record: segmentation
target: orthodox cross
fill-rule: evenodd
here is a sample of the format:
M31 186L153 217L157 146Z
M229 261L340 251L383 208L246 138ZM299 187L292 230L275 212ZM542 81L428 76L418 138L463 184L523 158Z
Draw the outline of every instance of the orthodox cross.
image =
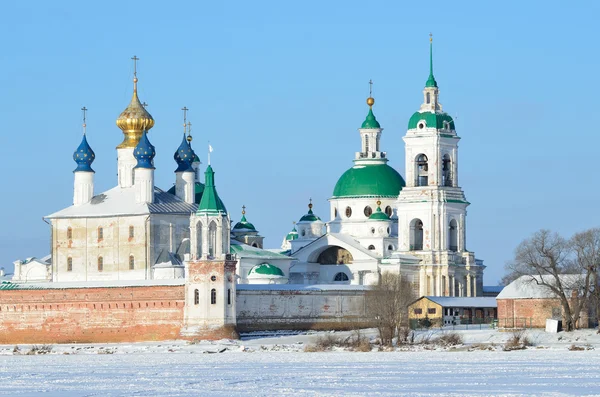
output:
M142 105L145 109L148 105L146 102L143 102Z
M430 39L430 44L432 41L432 35L431 31L429 35Z
M372 88L373 84L372 79L370 79L369 84L370 88L369 86L369 97L372 97Z
M81 109L83 113L83 124L84 136L86 132L86 113L88 109L85 106L81 108Z
M243 216L245 214L245 210L246 208L244 204L242 207L242 212Z
M134 77L137 77L137 62L139 59L138 57L134 55L131 59L134 61Z

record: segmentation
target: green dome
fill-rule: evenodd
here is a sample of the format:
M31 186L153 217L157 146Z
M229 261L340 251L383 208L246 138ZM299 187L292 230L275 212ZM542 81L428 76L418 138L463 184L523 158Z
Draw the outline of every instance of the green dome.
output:
M284 273L277 267L273 265L266 263L262 263L264 264L257 265L252 268L249 272L248 275L258 274L262 275L275 276L285 277Z
M240 222L236 223L236 224L233 229L235 232L236 228L238 230L242 229L256 231L254 225L246 220L245 214L243 214L241 219Z
M416 111L411 117L408 124L408 129L414 129L418 128L419 121L424 120L426 124L426 127L430 128L443 129L444 127L444 122L449 122L451 130L455 130L455 125L453 120L451 116L446 113L434 113L428 111L421 113Z
M379 123L376 119L371 109L370 108L367 116L361 127L363 129L377 129L381 128Z
M300 219L300 222L309 222L320 221L321 219L313 213L312 209L309 209L309 212Z
M201 183L196 181L195 186L195 198L194 200L196 204L200 203L205 186ZM168 191L168 193L175 195L176 194L176 190L175 186L172 186Z
M298 233L295 226L291 232L287 234L286 239L286 241L289 241L298 239Z
M369 218L369 220L382 221L388 221L389 219L388 215L381 210L380 206L378 206L376 211L371 214Z
M333 191L333 198L350 197L397 197L404 186L405 182L401 175L394 169L386 164L372 164L355 166L346 171L339 179Z

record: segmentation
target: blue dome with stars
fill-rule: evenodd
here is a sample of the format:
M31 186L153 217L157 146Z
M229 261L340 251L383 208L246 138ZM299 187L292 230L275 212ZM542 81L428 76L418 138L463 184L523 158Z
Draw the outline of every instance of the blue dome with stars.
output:
M173 156L178 166L175 172L193 172L193 169L191 165L194 159L195 154L187 140L185 134L180 145L177 150Z
M133 153L134 157L137 161L137 165L133 168L147 168L154 169L153 162L155 155L155 148L150 142L147 137L147 132L144 130L139 142L135 148Z
M77 168L73 171L76 172L82 171L89 172L96 172L90 167L95 158L95 154L87 142L86 136L84 133L81 143L76 150L73 155L73 159L77 164Z

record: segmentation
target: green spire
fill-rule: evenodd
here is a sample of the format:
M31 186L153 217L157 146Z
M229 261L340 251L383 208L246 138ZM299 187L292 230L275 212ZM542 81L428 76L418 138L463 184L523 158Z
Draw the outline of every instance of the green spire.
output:
M198 207L197 214L222 214L226 215L227 213L226 209L217 192L214 183L214 172L211 165L208 166L205 172L205 188L201 199Z
M432 35L430 32L430 73L428 79L426 83L426 87L438 87L435 79L433 73L433 68L432 47Z
M389 220L389 218L387 214L382 211L380 206L382 202L378 200L377 202L378 208L377 206L376 212L372 213L369 218L371 220L381 221L385 221Z
M361 127L363 129L377 129L381 128L379 123L376 119L372 111L372 108L370 108L367 116Z

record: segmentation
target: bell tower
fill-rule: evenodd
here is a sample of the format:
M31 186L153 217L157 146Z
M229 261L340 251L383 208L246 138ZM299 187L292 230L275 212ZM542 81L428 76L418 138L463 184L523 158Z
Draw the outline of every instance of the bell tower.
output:
M467 250L466 241L466 208L470 204L458 184L458 144L460 139L456 132L454 121L451 116L444 112L439 101L439 89L433 73L432 40L430 36L430 72L423 92L424 98L419 110L413 114L409 121L407 134L403 137L405 143L406 185L400 193L397 203L398 225L398 244L399 250L421 258L420 273L420 294L438 296L480 296L482 292L482 275L484 266L476 261L473 253Z

